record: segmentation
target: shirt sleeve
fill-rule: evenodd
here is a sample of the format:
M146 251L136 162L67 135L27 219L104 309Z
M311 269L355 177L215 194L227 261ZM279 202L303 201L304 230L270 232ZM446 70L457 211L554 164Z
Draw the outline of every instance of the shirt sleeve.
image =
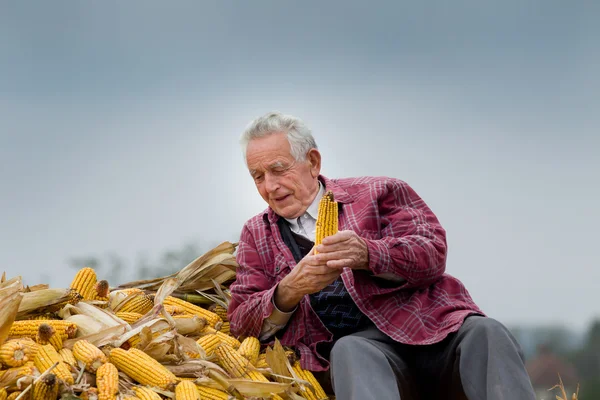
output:
M273 299L272 298L273 306L273 310L270 316L266 318L263 322L263 324L259 338L260 341L264 341L268 339L272 336L278 331L282 329L286 326L293 314L297 308L297 305L291 312L285 312L278 309Z
M369 255L369 268L373 275L403 283L402 288L426 287L441 277L445 271L447 246L446 239L446 233L435 215L414 190L405 182L398 180L390 180L386 186L386 190L379 196L378 203L381 226L381 239L364 239L367 244Z
M230 285L231 299L228 309L228 315L231 333L236 336L250 336L267 338L286 324L293 312L288 316L277 309L274 304L273 297L276 287L274 280L265 274L252 236L246 225L241 234L236 255L238 266L236 273L236 280Z

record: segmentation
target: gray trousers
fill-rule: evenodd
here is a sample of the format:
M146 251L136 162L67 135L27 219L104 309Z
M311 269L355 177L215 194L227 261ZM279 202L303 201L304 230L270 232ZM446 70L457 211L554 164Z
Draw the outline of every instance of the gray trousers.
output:
M517 341L503 325L492 318L477 316L468 317L460 329L439 343L423 346L404 345L394 341L374 327L341 338L334 344L330 355L332 384L337 400L420 400L439 399L498 400L502 399L521 400L535 400L535 395L525 367L523 354Z

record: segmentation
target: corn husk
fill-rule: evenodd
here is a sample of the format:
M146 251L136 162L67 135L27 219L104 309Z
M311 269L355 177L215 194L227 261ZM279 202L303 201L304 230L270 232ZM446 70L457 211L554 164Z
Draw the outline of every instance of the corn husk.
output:
M64 320L75 323L77 326L77 332L76 337L79 338L95 334L109 328L105 325L91 317L83 314L75 314L77 315L72 315L64 319Z
M120 325L124 325L126 330L130 329L129 324L118 317L113 313L84 302L80 302L76 305L68 304L61 309L58 314L61 318L66 319L74 315L87 315L103 325L107 328Z
M22 288L21 278L17 277L0 284L0 344L2 344L8 337L10 330L12 324L16 318L18 311L23 298L23 293L19 292Z
M222 284L234 278L236 269L238 265L233 254L237 246L237 243L231 243L226 241L197 258L177 273L163 277L147 280L132 281L118 286L119 289L124 288L139 288L147 290L158 290L164 281L169 278L176 278L182 283L178 290L179 293L192 293L198 290L207 290L213 287L212 279Z
M18 310L17 319L22 320L35 315L58 311L72 299L73 295L71 289L44 289L22 294L24 295Z
M228 382L238 391L244 396L251 397L259 397L257 398L265 397L269 398L273 394L280 394L288 391L291 387L291 383L267 382L262 382L245 379L229 379Z
M266 350L266 359L267 363L273 374L277 375L279 376L275 379L279 382L285 382L285 379L280 377L288 377L293 379L298 377L294 375L293 369L283 348L278 339L276 337L273 347L268 347Z

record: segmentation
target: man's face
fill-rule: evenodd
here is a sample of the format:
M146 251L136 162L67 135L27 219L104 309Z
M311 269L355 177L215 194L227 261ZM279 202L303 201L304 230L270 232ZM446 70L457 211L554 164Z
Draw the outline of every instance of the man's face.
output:
M277 214L285 218L296 218L303 214L311 203L318 190L318 182L317 178L320 170L320 153L315 149L311 149L304 161L298 161L291 155L289 141L284 133L277 133L265 137L251 140L247 145L246 156L249 171L261 196Z

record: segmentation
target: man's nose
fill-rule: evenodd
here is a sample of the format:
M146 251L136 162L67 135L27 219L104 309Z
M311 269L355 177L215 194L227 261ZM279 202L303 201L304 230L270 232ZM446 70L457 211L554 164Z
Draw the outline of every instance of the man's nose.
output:
M265 187L267 191L267 192L272 193L276 191L279 187L278 179L272 175L270 174L265 174Z

